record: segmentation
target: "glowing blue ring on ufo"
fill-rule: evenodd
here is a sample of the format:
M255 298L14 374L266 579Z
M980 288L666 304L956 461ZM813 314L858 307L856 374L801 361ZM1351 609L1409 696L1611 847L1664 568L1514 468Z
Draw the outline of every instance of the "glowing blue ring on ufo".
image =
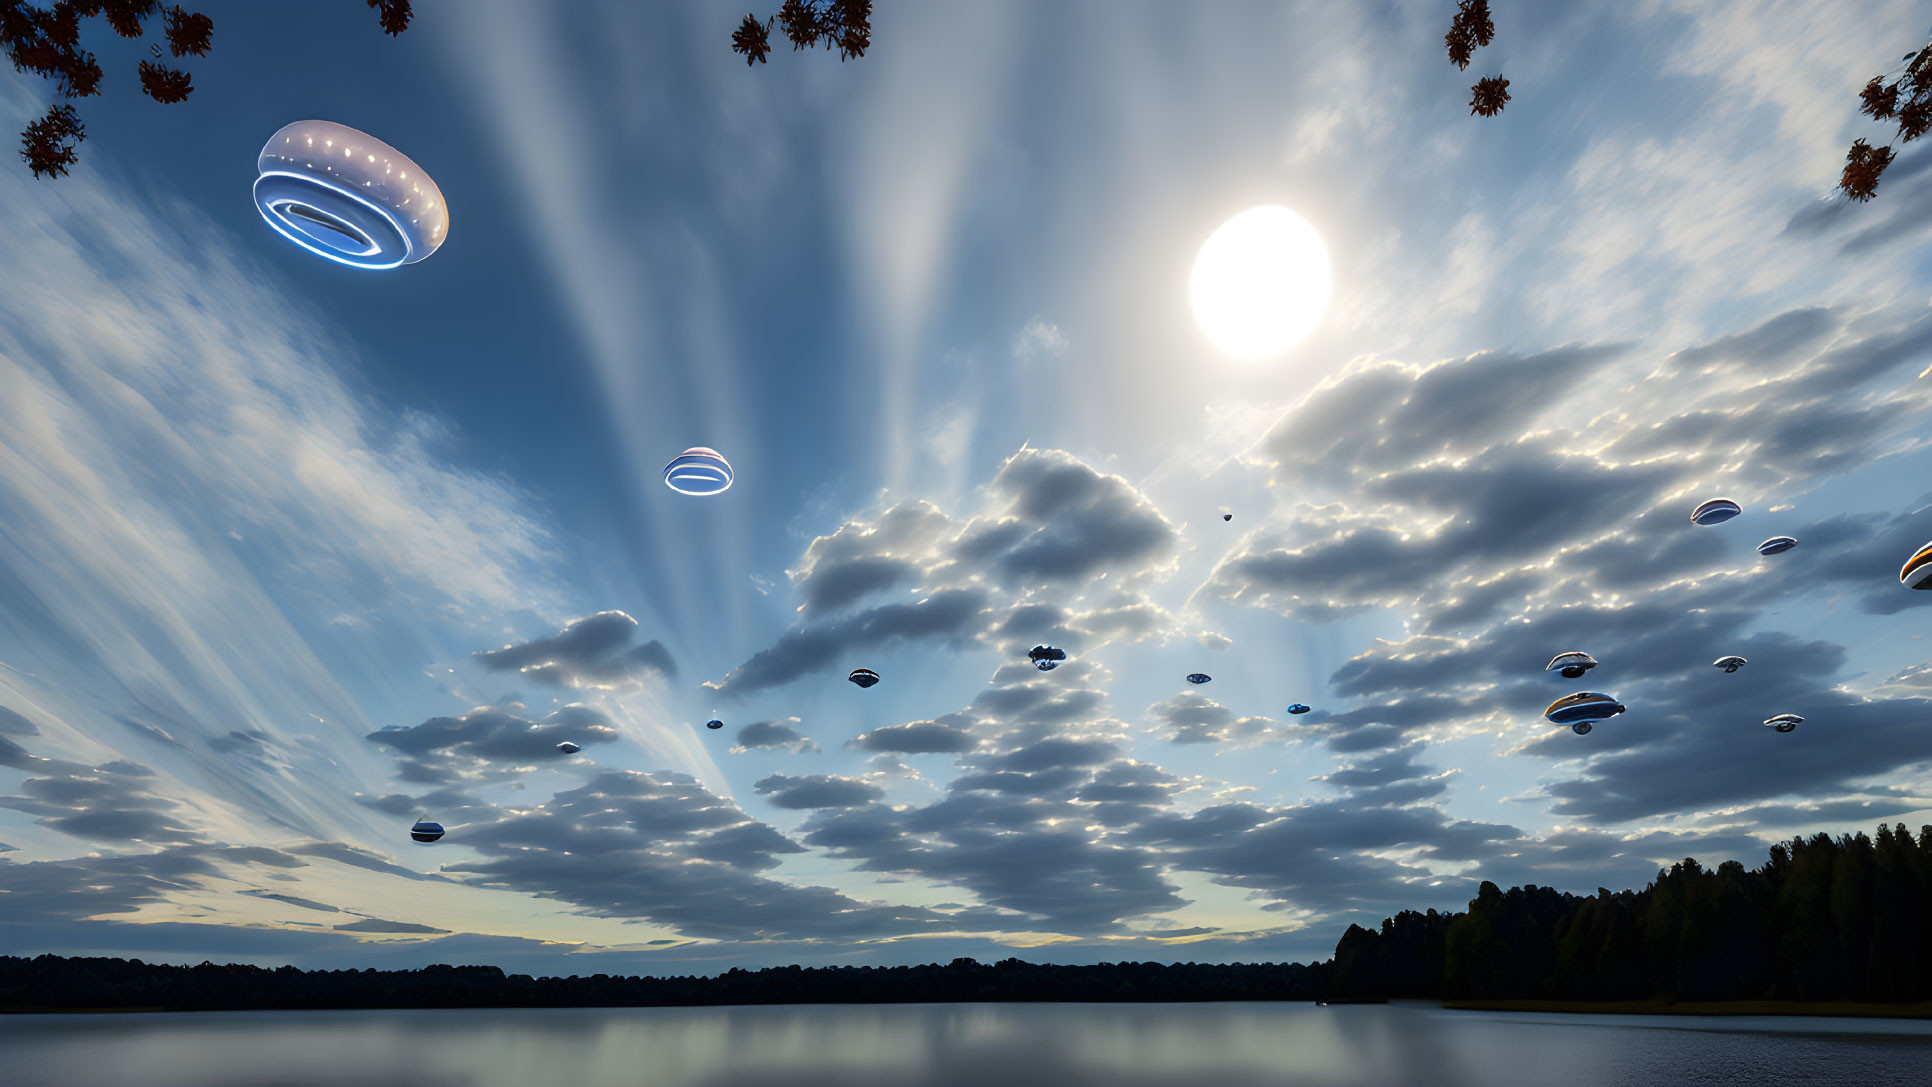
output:
M373 136L333 122L308 119L285 126L273 135L260 153L253 200L271 228L310 252L346 266L377 270L393 268L425 259L445 241L449 213L433 180L415 162Z
M280 234L312 253L351 267L379 270L395 268L410 261L411 244L398 223L378 206L359 197L326 189L304 176L272 171L259 176L254 187L255 202L266 222ZM330 235L362 245L353 249Z
M718 494L730 488L734 477L730 465L720 453L707 447L693 447L686 450L665 467L663 477L665 484L673 490L685 495L706 496Z

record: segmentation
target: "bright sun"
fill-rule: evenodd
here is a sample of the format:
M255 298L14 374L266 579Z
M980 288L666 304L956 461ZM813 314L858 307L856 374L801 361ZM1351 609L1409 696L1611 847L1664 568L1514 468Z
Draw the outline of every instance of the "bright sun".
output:
M1190 277L1190 299L1197 319L1210 340L1233 357L1259 361L1279 354L1303 339L1319 321L1330 301L1331 285L1327 250L1311 224L1287 208L1270 205L1252 208L1233 217L1213 233L1201 247Z

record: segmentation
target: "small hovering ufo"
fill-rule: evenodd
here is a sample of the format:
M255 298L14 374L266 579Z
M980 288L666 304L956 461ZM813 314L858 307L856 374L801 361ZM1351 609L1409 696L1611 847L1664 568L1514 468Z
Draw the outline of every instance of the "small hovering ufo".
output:
M1795 714L1786 713L1776 715L1762 722L1764 726L1769 727L1780 733L1788 733L1794 731L1805 719L1801 716Z
M691 447L674 459L664 468L663 479L669 488L682 494L698 496L716 495L730 488L733 481L733 473L730 465L720 453L707 447Z
M1757 552L1762 556L1769 556L1783 553L1793 549L1799 544L1795 538L1788 536L1777 536L1765 540L1757 546Z
M1545 716L1551 723L1570 726L1577 735L1587 735L1592 729L1594 723L1607 720L1626 711L1626 707L1610 696L1596 692L1578 692L1556 700L1546 709Z
M869 688L880 682L879 674L868 668L856 668L848 676L848 680L861 688Z
M1721 668L1727 673L1734 673L1749 662L1744 657L1733 655L1728 655L1719 658L1713 662L1713 666Z
M1743 511L1737 502L1727 498L1718 498L1706 501L1698 505L1691 514L1691 520L1695 525L1706 526L1720 524L1737 516Z
M432 843L443 837L445 833L444 827L439 823L427 820L417 821L411 828L410 835L414 841L425 844Z
M723 728L723 722L717 719L713 719L706 722L706 728L713 730L718 730Z
M1588 670L1597 666L1598 662L1590 654L1580 651L1569 651L1555 655L1546 666L1546 671L1559 671L1563 677L1573 679L1582 677Z
M1039 671L1050 671L1068 658L1063 650L1047 645L1037 645L1028 651L1028 658Z
M581 750L580 745L570 741L562 741L556 745L556 749L560 752L566 755L575 754Z
M1211 675L1196 672L1186 676L1187 682L1198 685L1207 683L1211 681Z
M1292 715L1298 715L1308 713L1311 709L1307 704L1295 703L1287 707L1287 712Z

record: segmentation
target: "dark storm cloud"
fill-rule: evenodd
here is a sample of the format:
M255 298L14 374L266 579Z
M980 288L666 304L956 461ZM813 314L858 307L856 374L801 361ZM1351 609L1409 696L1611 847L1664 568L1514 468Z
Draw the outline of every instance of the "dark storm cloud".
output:
M930 639L962 647L986 627L987 592L971 589L939 591L916 603L884 605L830 622L797 628L783 634L773 646L758 652L713 686L724 693L750 693L787 683L809 673L838 667L858 647L881 647L900 641Z
M653 676L675 677L677 669L667 649L658 640L632 646L638 623L624 612L612 610L576 620L554 635L497 650L475 653L475 658L492 671L516 671L545 682L574 687L605 687Z
M10 708L0 706L0 734L28 736L38 735L38 728L29 720Z
M861 733L845 744L850 749L907 754L938 753L963 753L971 750L978 744L969 732L943 720L922 721L882 727Z
M1008 460L987 489L984 509L970 520L954 520L927 502L900 503L869 522L847 522L831 535L815 539L791 577L808 619L711 686L729 693L748 693L782 684L819 670L836 670L859 648L920 639L959 649L997 635L1064 642L1077 650L1079 639L1139 638L1162 629L1170 620L1139 588L1178 551L1179 534L1147 497L1118 475L1104 474L1063 451L1023 449ZM819 614L903 585L920 599L895 601L825 620ZM1068 599L1049 604L1025 598L1028 592L1050 587ZM1103 577L1107 579L1091 600L1084 594Z
M1834 516L1802 527L1799 537L1808 553L1805 576L1817 586L1844 585L1857 593L1862 610L1874 614L1893 614L1911 608L1932 605L1932 592L1905 589L1897 579L1904 562L1932 537L1932 511L1915 510L1888 515L1878 514Z
M1306 518L1300 527L1307 540L1297 546L1268 546L1258 537L1223 562L1210 580L1210 590L1220 596L1316 618L1417 600L1431 586L1461 575L1492 576L1524 560L1546 556L1566 545L1608 534L1625 527L1677 473L1666 467L1613 468L1584 455L1564 455L1547 439L1526 439L1471 455L1466 462L1417 467L1384 475L1362 485L1361 499L1395 504L1409 512L1403 520L1371 521L1362 517ZM1449 522L1430 532L1419 526L1442 516Z
M1932 226L1932 185L1927 185L1926 171L1932 164L1932 154L1922 149L1901 155L1884 173L1885 199L1881 204L1865 205L1836 198L1836 194L1808 202L1791 216L1783 230L1786 235L1802 237L1835 237L1840 239L1839 252L1844 255L1866 254L1888 244L1910 243L1921 237L1926 227Z
M277 851L260 847L228 847L185 844L146 854L83 857L56 861L12 862L0 857L0 888L5 888L5 910L0 912L0 930L45 922L68 921L106 914L124 914L167 901L172 894L202 888L204 880L225 878L226 874L215 862L283 868L301 867L302 862Z
M1707 377L1714 374L1759 366L1768 361L1783 362L1818 347L1842 326L1841 319L1828 308L1814 307L1788 311L1772 318L1752 329L1680 351L1668 357L1661 368L1662 373Z
M237 893L253 897L275 901L320 912L333 913L342 912L338 907L300 897L254 889L245 889Z
M1002 583L1027 585L1083 581L1111 570L1130 575L1167 557L1178 545L1178 533L1146 497L1117 475L1103 475L1070 454L1054 450L1024 450L1009 460L991 486L1010 503L1003 513L969 527L954 546L959 560L999 571Z
M1215 743L1230 746L1246 746L1287 740L1293 734L1287 726L1268 717L1254 716L1237 716L1233 711L1199 692L1187 691L1149 707L1148 716L1169 733L1165 737L1170 743L1183 744Z
M419 872L390 862L378 855L362 849L342 843L318 842L288 848L286 852L295 855L313 857L370 871L417 881L449 882L448 878L436 874Z
M956 915L921 908L866 904L824 887L800 886L758 876L756 871L776 865L778 854L803 852L803 848L683 774L608 772L527 812L501 814L496 820L466 828L463 842L486 858L444 868L478 886L515 890L569 903L595 916L641 918L672 926L690 937L713 939L844 940L954 931L989 931L1003 926L991 911L975 910Z
M1446 791L1448 774L1437 772L1435 767L1421 765L1416 760L1427 747L1422 744L1412 744L1405 747L1381 752L1371 757L1347 764L1316 779L1329 785L1345 790L1349 801L1364 806L1400 806L1439 796Z
M144 766L120 760L94 767L34 757L12 742L0 738L0 763L44 775L26 779L20 786L20 795L0 796L0 806L36 816L38 824L91 841L184 844L204 841L199 833L182 824L181 804L150 791L154 773Z
M1857 790L1857 782L1932 763L1932 698L1868 700L1822 684L1814 670L1796 666L1763 669L1754 688L1689 681L1651 685L1639 713L1605 725L1600 731L1615 729L1623 746L1589 760L1578 777L1548 787L1555 813L1616 822L1662 813L1699 811L1788 796L1821 800ZM1796 732L1781 735L1761 725L1761 720L1785 711L1806 717ZM1535 754L1563 754L1554 733L1529 748Z
M799 583L805 608L814 612L837 609L875 593L912 584L922 571L916 564L904 559L865 554L838 563L824 562L814 567L810 578Z
M442 935L452 931L424 925L370 918L366 918L359 921L332 926L334 931L357 933Z
M1581 376L1626 357L1629 345L1570 346L1527 356L1489 352L1419 368L1384 362L1354 368L1318 388L1278 423L1262 443L1286 476L1313 472L1336 478L1368 476L1446 456L1476 453L1524 433L1540 415L1562 402L1561 390L1577 385Z
M1429 846L1462 847L1512 842L1523 836L1514 826L1449 820L1436 808L1359 807L1343 802L1265 810L1251 805L1227 805L1188 815L1174 814L1146 821L1130 835L1132 840L1159 847L1178 866L1210 873L1220 884L1257 891L1270 901L1269 909L1293 907L1328 913L1367 911L1374 915L1413 906L1426 883L1435 878L1428 868L1372 856L1370 852Z
M739 729L736 735L736 746L731 750L738 752L754 749L789 749L800 753L819 750L816 743L792 726L798 722L797 717L781 721L768 721L749 724Z
M807 809L857 807L872 803L884 796L884 789L860 779L831 775L813 775L796 777L773 775L754 783L756 792L767 797L769 802L776 807L791 809Z
M621 736L601 711L581 704L570 704L535 722L499 708L480 707L460 717L434 717L414 726L391 726L366 735L365 739L405 756L400 776L417 784L449 784L481 776L501 776L516 767L566 759L556 748L558 743L567 740L583 746L615 742Z

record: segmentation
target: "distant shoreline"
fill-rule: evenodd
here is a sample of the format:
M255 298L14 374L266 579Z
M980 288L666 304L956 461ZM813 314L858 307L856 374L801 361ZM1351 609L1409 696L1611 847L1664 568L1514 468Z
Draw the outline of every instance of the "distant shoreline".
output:
M1851 1002L1747 1001L1692 1002L1641 1001L1457 1000L1415 1002L1457 1011L1709 1017L1761 1016L1915 1020L1932 1020L1932 1002L1901 1004ZM259 1011L536 1010L526 1005L480 1004L421 1008L400 1008L380 1004L310 1008L294 1007L248 1009L179 1008L162 1005L81 1007L20 1004L0 1005L0 1016L46 1014L107 1015L207 1011ZM770 1002L608 1005L546 1005L549 1010L639 1008L851 1006L870 1002L823 1000L801 1000L774 1004ZM937 1003L1161 1004L1178 1002L1152 997L1145 1000L1109 1000L881 1001L871 1006ZM1326 1000L1243 1000L1206 1002L1269 1003L1312 1003L1318 1005L1388 1005L1388 1000L1372 998L1337 998Z
M1439 1002L1445 1010L1694 1016L1794 1016L1852 1018L1932 1019L1932 1002L1899 1004L1832 1001L1805 1002L1776 1000L1695 1002L1635 1001L1488 1000L1447 1000Z

